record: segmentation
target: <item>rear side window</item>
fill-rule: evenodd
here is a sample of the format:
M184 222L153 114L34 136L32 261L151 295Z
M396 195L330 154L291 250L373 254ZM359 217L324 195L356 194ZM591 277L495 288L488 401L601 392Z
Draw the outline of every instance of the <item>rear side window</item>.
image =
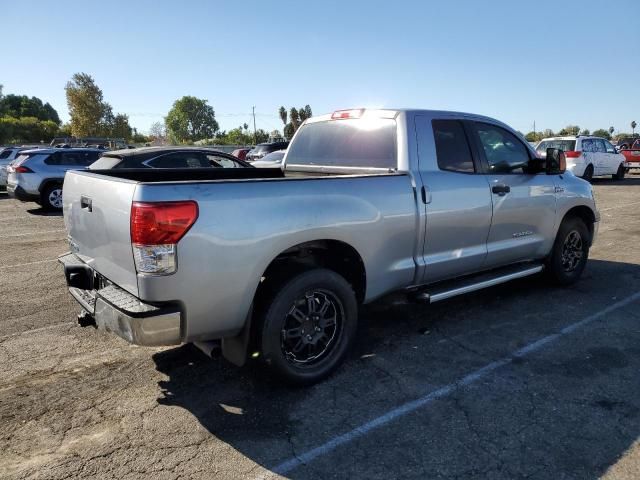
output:
M211 166L208 160L202 155L198 153L182 152L165 155L160 157L159 157L148 162L148 165L154 168L207 168Z
M121 158L117 157L107 156L103 156L93 163L91 165L90 169L94 170L105 169L110 169L116 167L121 162Z
M89 166L98 159L98 152L88 151L65 151L63 152L57 152L49 156L45 161L47 165L70 166Z
M396 151L396 123L394 119L372 118L335 120L306 124L297 132L295 140L290 144L288 152L287 163L293 165L377 168L393 169L397 168Z
M582 142L581 146L581 150L584 152L595 152L596 148L593 140L591 139L583 139Z
M502 128L495 125L478 122L474 122L473 124L481 146L488 164L490 173L524 173L529 161L529 154L527 149L522 142L517 139L513 134Z
M455 120L433 120L432 124L434 136L438 166L442 170L467 173L474 173L475 171L470 149L462 123Z
M212 166L218 168L242 168L243 165L227 157L213 154L207 154L206 157L209 162L209 166Z

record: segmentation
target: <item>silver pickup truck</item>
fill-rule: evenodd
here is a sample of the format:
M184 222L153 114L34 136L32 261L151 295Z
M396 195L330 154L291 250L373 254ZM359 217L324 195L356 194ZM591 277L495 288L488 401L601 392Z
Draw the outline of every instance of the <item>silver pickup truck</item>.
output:
M550 149L542 160L517 132L497 120L477 115L440 111L359 109L339 111L307 120L295 134L280 169L221 169L69 171L64 182L64 216L71 252L61 257L70 292L86 311L79 320L115 333L137 345L172 345L190 341L204 347L221 342L223 356L239 365L250 357L262 358L273 371L288 381L304 384L321 380L344 360L355 334L359 307L390 292L405 291L414 301L434 302L543 271L558 284L570 284L580 277L598 228L599 217L590 184L566 172L563 151Z

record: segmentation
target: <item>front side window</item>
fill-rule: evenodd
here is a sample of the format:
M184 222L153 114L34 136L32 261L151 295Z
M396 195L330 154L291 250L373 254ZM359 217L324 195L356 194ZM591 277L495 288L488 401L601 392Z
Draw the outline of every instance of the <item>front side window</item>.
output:
M616 153L615 149L612 144L608 141L607 140L603 140L606 150L607 153Z
M473 124L481 145L488 164L489 173L524 173L530 159L528 151L521 141L518 140L513 134L502 128L494 125L477 122Z
M462 123L456 120L433 120L432 125L436 149L437 162L440 170L468 173L474 173L475 170L470 148L468 142Z
M602 153L606 153L606 148L603 140L601 139L594 139L595 147L597 152Z

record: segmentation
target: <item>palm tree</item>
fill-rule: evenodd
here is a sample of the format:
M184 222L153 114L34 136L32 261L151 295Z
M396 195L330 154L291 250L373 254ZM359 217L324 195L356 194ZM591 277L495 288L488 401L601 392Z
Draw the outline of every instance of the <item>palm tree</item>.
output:
M615 129L612 125L611 127L610 125L609 130L610 135L614 135L613 134L615 130Z
M632 130L632 134L635 138L635 129L637 125L635 121L632 121L631 124Z
M284 106L281 106L279 110L279 114L280 118L285 126L286 126L287 122L287 111Z

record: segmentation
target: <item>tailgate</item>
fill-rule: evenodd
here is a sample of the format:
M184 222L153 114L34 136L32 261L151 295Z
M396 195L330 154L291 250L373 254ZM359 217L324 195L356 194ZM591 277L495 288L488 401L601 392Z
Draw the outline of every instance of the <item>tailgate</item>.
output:
M134 295L138 293L136 272L130 238L130 213L136 182L96 174L88 172L70 171L66 174L63 189L63 203L64 219L69 238L71 250L90 266L109 280Z

